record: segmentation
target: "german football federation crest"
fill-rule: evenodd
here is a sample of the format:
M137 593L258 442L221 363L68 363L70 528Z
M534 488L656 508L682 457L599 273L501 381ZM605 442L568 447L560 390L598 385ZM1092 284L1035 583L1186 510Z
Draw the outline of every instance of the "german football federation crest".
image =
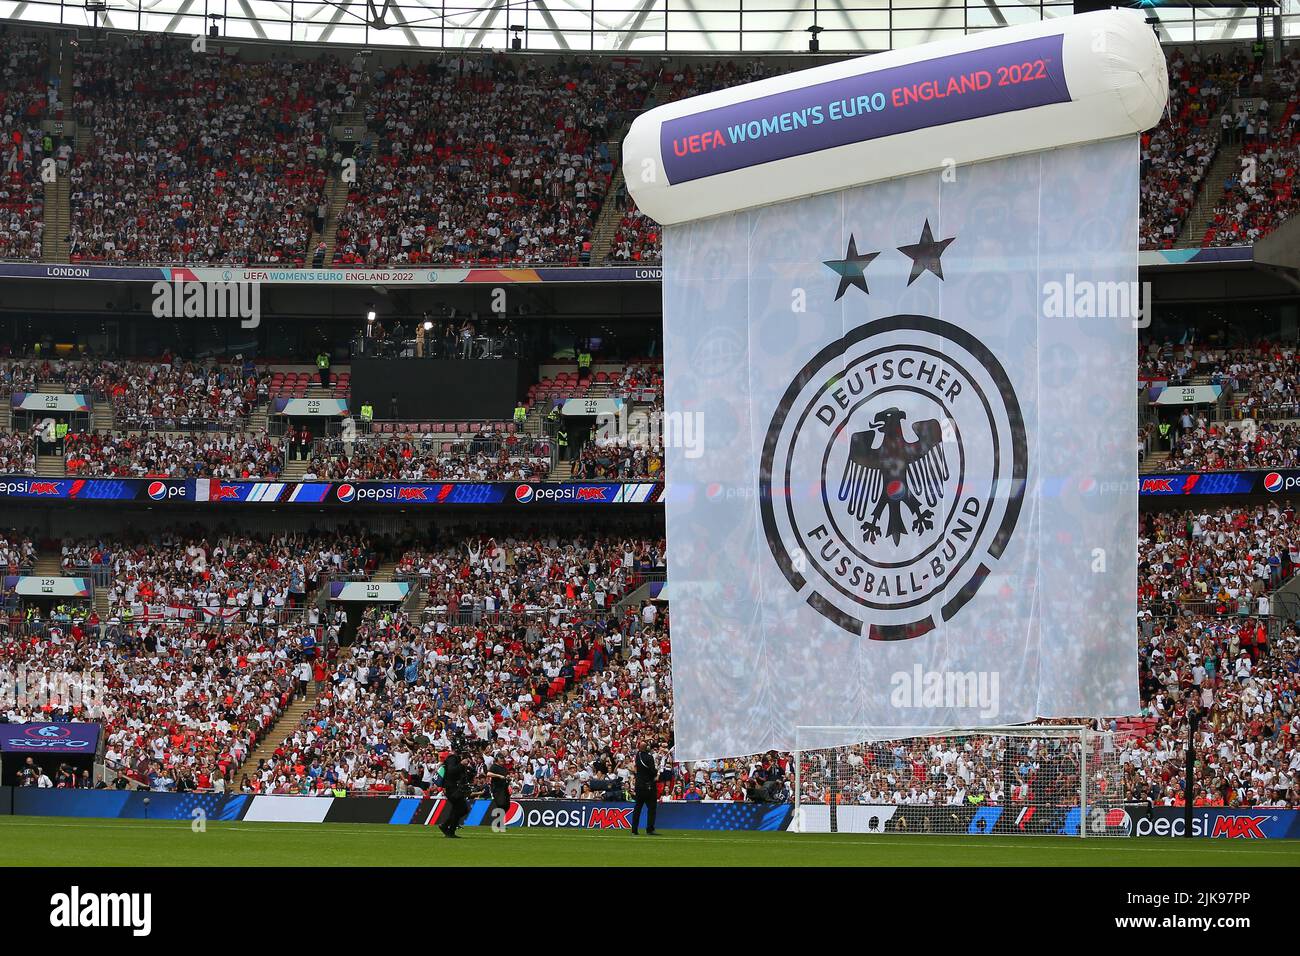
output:
M848 631L881 641L919 637L960 612L992 571L1015 530L1024 493L1028 459L1024 424L1015 392L1000 362L982 342L955 325L925 315L897 315L858 326L811 358L787 389L768 428L760 469L760 499L766 540L785 578L809 606Z

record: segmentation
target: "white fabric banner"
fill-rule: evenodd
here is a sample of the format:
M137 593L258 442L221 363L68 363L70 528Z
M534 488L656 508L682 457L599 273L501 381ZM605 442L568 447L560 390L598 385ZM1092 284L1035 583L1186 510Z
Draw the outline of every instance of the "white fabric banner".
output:
M905 178L665 228L664 310L667 413L699 416L703 448L668 447L665 498L672 604L676 759L695 760L809 746L810 727L820 747L919 730L1019 723L1039 717L1125 715L1138 711L1136 648L1136 375L1138 140L1130 137Z

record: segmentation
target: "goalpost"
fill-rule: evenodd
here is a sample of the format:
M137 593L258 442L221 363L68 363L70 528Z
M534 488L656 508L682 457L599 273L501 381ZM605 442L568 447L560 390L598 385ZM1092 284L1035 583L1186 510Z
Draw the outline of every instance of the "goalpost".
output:
M1122 771L1113 734L1077 724L1008 726L945 730L888 728L796 727L793 832L821 832L1003 835L1127 836L1131 823L1124 806Z

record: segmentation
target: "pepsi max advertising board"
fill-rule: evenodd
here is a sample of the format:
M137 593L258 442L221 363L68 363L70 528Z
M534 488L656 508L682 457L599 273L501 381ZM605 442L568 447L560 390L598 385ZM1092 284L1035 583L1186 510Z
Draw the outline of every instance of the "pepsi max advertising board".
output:
M1163 497L1183 495L1291 495L1300 493L1300 470L1274 471L1250 471L1200 473L1196 472L1142 475L1139 479L1139 496L1144 497Z
M224 481L215 479L41 478L29 476L0 476L0 501L90 501L110 503L229 505L236 504L262 504L355 507L374 506L505 505L510 506L593 505L650 505L662 502L663 486L660 482L445 482L391 481L340 482L336 481Z

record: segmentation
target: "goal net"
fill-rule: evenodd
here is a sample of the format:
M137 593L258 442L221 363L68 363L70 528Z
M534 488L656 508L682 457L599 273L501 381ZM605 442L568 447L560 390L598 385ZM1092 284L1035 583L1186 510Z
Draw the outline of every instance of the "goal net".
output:
M797 728L795 760L795 810L791 828L800 832L899 833L996 835L1126 836L1131 821L1124 809L1122 772L1113 734L1077 725L1036 725L912 733L841 727ZM865 741L849 745L829 745L853 739Z

